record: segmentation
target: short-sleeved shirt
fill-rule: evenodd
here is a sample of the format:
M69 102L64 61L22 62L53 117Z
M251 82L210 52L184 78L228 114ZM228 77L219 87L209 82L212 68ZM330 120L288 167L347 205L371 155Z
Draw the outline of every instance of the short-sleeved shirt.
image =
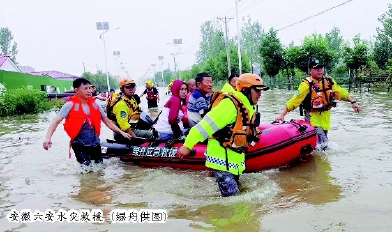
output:
M310 124L316 127L320 127L324 130L329 130L330 128L330 124L331 110L325 110L327 111L317 112L310 112ZM304 100L306 96L309 92L309 84L306 82L302 82L299 86L297 91L294 95L286 104L287 110L291 111L298 107ZM333 89L338 92L339 92L341 99L346 101L349 95L348 91L342 88L337 84L335 80L332 81L334 82Z
M96 146L100 144L100 140L99 137L93 128L86 122L85 122L80 132L76 138L71 142L73 143L77 143L86 146ZM74 103L71 101L67 101L60 110L58 114L60 117L67 119L72 108ZM101 116L102 118L106 118L106 114L103 110L98 104L94 103L93 102L93 107L100 110ZM90 108L88 104L82 104L82 108L85 114L90 115Z

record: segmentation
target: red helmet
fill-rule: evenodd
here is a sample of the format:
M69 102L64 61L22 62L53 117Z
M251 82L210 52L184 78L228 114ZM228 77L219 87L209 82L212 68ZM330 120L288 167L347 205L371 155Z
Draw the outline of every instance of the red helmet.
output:
M119 86L119 88L122 89L122 87L129 84L133 84L136 85L136 83L133 79L129 78L124 78L120 81Z
M244 73L237 79L236 86L237 91L241 91L245 88L249 88L254 87L257 89L262 90L267 90L270 88L266 86L265 86L261 77L255 74L249 73Z

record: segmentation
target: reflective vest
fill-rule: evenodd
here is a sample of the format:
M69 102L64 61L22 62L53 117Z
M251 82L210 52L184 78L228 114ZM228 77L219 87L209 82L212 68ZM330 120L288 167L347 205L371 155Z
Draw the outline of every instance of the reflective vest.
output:
M325 111L329 110L333 107L336 107L336 101L340 100L340 93L334 90L333 86L334 84L333 80L329 77L323 77L321 82L316 83L310 78L303 79L303 83L304 82L308 83L309 87L309 92L305 98L302 104L303 109L313 112L318 111Z
M157 95L154 91L154 88L150 87L152 88L147 88L146 96L147 100L151 101L153 100L157 100L158 98L158 93Z
M258 128L258 125L255 125L255 116L250 115L249 111L244 105L238 97L233 94L229 93L214 92L213 96L211 98L211 109L217 106L223 99L228 98L232 101L236 108L238 114L236 122L223 128L214 134L211 138L218 140L221 144L224 147L232 149L242 149L247 148L249 143L258 141L261 133Z
M118 102L123 101L125 102L130 110L129 118L130 122L130 123L134 123L138 121L142 112L141 108L138 103L134 96L130 98L125 97L121 96L118 94L114 94L109 98L107 102L107 109L106 107L107 116L111 121L117 125L118 125L117 121L116 116L113 111L114 107Z
M79 134L82 128L83 124L87 121L89 125L93 127L98 136L100 135L101 122L102 116L101 118L101 113L99 107L95 108L94 105L96 99L92 97L88 98L88 103L90 110L90 116L86 115L83 110L81 101L78 96L74 96L69 99L73 102L73 105L66 120L64 124L64 129L68 135L72 140L76 138Z

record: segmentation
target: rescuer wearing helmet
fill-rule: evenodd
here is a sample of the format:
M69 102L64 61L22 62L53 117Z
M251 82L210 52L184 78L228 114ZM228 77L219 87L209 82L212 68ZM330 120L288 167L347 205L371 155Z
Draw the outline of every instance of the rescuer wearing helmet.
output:
M254 107L257 103L261 95L261 91L269 89L264 84L260 76L249 73L244 73L238 79L236 85L237 92L231 87L223 88L221 93L214 93L211 100L211 109L198 124L192 127L183 145L178 151L178 155L183 158L189 155L191 150L197 143L208 139L207 149L205 153L206 157L206 167L213 169L222 195L223 197L239 194L238 179L245 169L245 157L244 150L253 143L258 141L261 133L259 130Z
M143 130L138 127L142 111L139 105L140 101L135 93L136 89L136 84L134 80L130 78L125 78L120 81L119 87L123 95L121 96L117 95L113 95L109 100L107 104L107 110L108 118L114 122L121 130L129 134L133 137L153 138L153 134L152 130ZM116 133L114 133L114 139L120 142L124 140Z
M159 93L157 89L154 85L152 81L146 81L145 84L146 89L144 91L141 95L140 97L142 97L145 93L146 95L147 102L148 104L148 109L158 107L159 95Z

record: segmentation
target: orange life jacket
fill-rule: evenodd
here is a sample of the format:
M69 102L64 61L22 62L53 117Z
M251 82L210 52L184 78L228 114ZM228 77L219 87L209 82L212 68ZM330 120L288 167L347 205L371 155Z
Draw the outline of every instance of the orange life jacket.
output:
M329 110L333 107L336 107L336 101L340 100L340 96L339 92L335 91L333 87L334 83L330 77L323 77L321 82L315 83L310 77L302 80L303 82L307 82L309 86L309 90L310 90L308 94L305 98L302 104L304 109L312 112L317 111L325 111Z
M157 95L154 91L154 89L152 86L151 88L147 88L146 96L147 100L151 101L152 100L157 100L158 98L158 93Z
M64 124L64 129L68 135L72 140L76 138L80 132L84 123L87 121L94 129L98 136L100 135L101 121L101 114L99 108L95 109L93 105L95 101L95 98L88 98L88 104L90 108L90 116L86 115L83 110L81 101L78 96L74 96L69 99L73 102L73 105L66 120Z
M228 98L232 101L235 106L237 110L238 114L236 122L231 125L227 126L215 133L212 137L213 138L220 142L223 147L229 148L240 149L248 147L248 143L256 142L259 140L261 133L256 123L256 119L255 115L251 116L249 111L244 105L238 97L237 98L234 94L228 93L215 92L211 97L210 105L211 109L218 105L223 99Z

